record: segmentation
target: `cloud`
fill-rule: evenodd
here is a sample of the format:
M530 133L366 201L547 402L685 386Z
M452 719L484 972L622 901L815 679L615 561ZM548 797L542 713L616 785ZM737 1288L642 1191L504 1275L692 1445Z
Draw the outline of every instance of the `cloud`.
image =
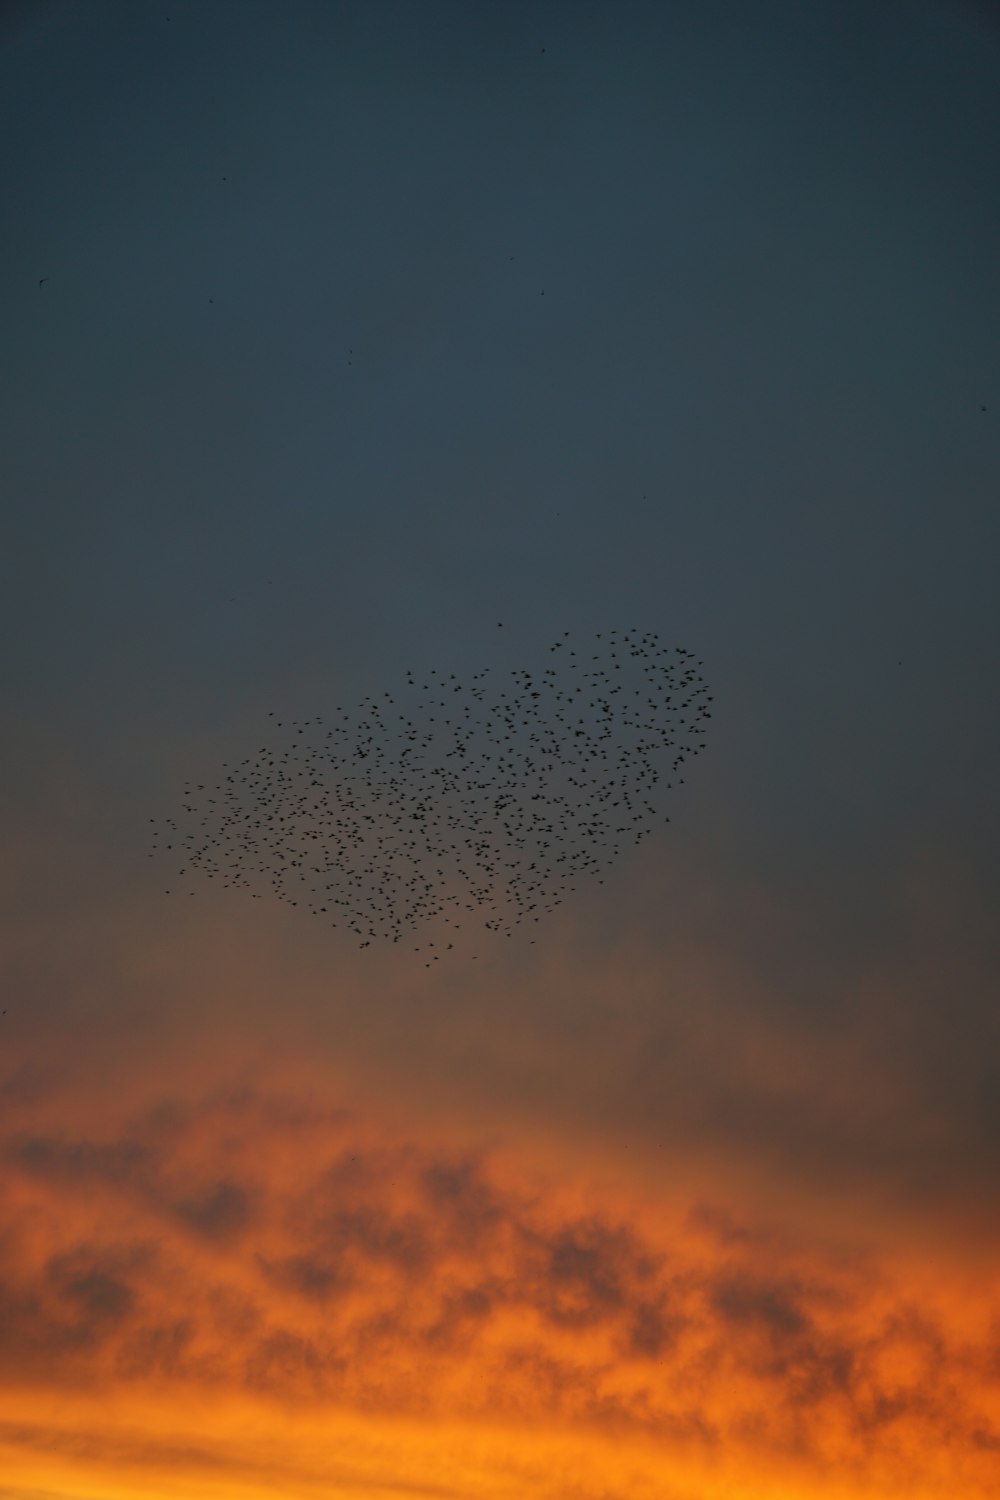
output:
M986 1324L979 1337L901 1269L737 1219L725 1206L704 1198L671 1225L567 1192L477 1151L463 1153L381 1132L342 1111L315 1110L252 1088L181 1105L167 1095L139 1114L105 1121L103 1132L8 1130L2 1149L6 1234L0 1238L0 1381L31 1380L38 1389L145 1393L160 1406L184 1399L251 1400L382 1420L511 1424L520 1430L604 1434L702 1458L722 1450L760 1465L782 1455L816 1472L834 1462L862 1474L918 1472L933 1452L960 1454L972 1486L992 1459L999 1382L996 1340Z
M117 1141L93 1143L85 1139L68 1141L53 1137L22 1135L9 1140L8 1149L11 1160L20 1163L30 1174L55 1182L118 1186L143 1178L149 1172L150 1154L147 1147L137 1141Z
M332 1296L348 1290L353 1283L353 1278L346 1273L342 1266L333 1260L302 1254L294 1254L273 1259L263 1256L259 1256L259 1264L263 1275L278 1289L290 1292L306 1300L322 1304Z
M248 1188L233 1180L220 1180L207 1190L192 1198L177 1202L173 1208L179 1218L197 1232L210 1239L223 1239L230 1238L246 1227L251 1217L251 1195Z

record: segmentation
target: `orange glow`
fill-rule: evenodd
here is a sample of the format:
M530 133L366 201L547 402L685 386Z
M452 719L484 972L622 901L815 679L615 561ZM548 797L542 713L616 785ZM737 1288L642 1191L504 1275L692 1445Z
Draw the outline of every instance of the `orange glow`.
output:
M8 1089L3 1109L0 1262L0 1455L4 1500L42 1494L65 1500L153 1500L193 1489L204 1497L415 1495L653 1497L955 1496L995 1492L1000 1454L999 1278L964 1268L737 1221L707 1181L699 1200L607 1196L580 1181L546 1182L526 1159L456 1150L454 1142L404 1137L397 1128L276 1084L188 1092L166 1080L143 1103L89 1100L55 1090Z

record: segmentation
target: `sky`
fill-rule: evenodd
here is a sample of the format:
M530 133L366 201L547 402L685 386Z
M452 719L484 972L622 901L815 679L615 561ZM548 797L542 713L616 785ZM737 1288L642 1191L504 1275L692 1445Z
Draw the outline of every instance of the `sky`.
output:
M1000 1487L1000 1059L998 903L1000 335L1000 13L984 0L447 3L443 0L19 0L0 14L0 415L4 728L0 750L0 1500L958 1500ZM269 716L329 717L418 673L541 670L551 641L634 629L694 653L714 698L705 748L663 800L670 821L524 934L431 969L386 942L367 949L288 904L202 883L180 899L149 849L149 823L264 742Z

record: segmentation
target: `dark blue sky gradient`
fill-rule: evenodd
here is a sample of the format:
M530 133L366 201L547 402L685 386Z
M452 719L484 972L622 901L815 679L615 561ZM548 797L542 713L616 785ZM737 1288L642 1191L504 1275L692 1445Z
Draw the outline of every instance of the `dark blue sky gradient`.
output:
M671 809L673 836L595 910L594 921L668 945L701 913L705 950L737 952L758 985L730 1002L821 1038L831 1026L892 1057L925 1114L948 1121L945 1161L964 1161L979 1193L1000 1134L994 1044L1000 647L1000 280L1000 35L985 9L941 3L285 4L127 3L21 5L2 22L0 155L4 514L4 804L15 851L46 849L14 910L51 925L50 947L77 899L125 914L158 911L161 877L142 862L144 822L194 769L255 745L269 708L307 717L392 684L408 664L464 671L534 662L555 632L637 626L695 650L717 697L712 740ZM865 1139L767 1116L805 1172L867 1170ZM940 887L939 975L931 981L897 893L913 868ZM852 978L893 973L895 1000L873 1022ZM710 1100L697 1116L706 1130L752 1138L746 1114ZM61 1006L25 958L18 982L51 1023ZM785 913L768 936L733 893L750 888ZM620 1105L622 1128L653 1131L639 1106ZM887 1174L918 1170L902 1145Z

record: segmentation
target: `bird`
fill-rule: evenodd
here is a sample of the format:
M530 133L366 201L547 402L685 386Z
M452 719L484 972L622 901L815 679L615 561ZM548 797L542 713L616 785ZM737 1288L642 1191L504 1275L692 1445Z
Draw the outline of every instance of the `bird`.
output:
M38 284L39 288L52 278L47 276L39 279Z
M539 660L501 673L486 665L463 682L453 670L405 671L405 681L329 718L279 720L267 710L268 741L209 777L184 782L179 807L154 824L154 854L182 854L180 873L262 899L268 894L354 935L363 950L419 933L426 966L462 951L456 935L470 926L510 939L521 925L541 923L575 894L580 880L593 877L602 886L612 865L649 835L662 816L655 789L668 790L687 759L705 748L705 723L713 700L691 651L661 647L657 635L633 628L599 632L587 649L566 630Z

